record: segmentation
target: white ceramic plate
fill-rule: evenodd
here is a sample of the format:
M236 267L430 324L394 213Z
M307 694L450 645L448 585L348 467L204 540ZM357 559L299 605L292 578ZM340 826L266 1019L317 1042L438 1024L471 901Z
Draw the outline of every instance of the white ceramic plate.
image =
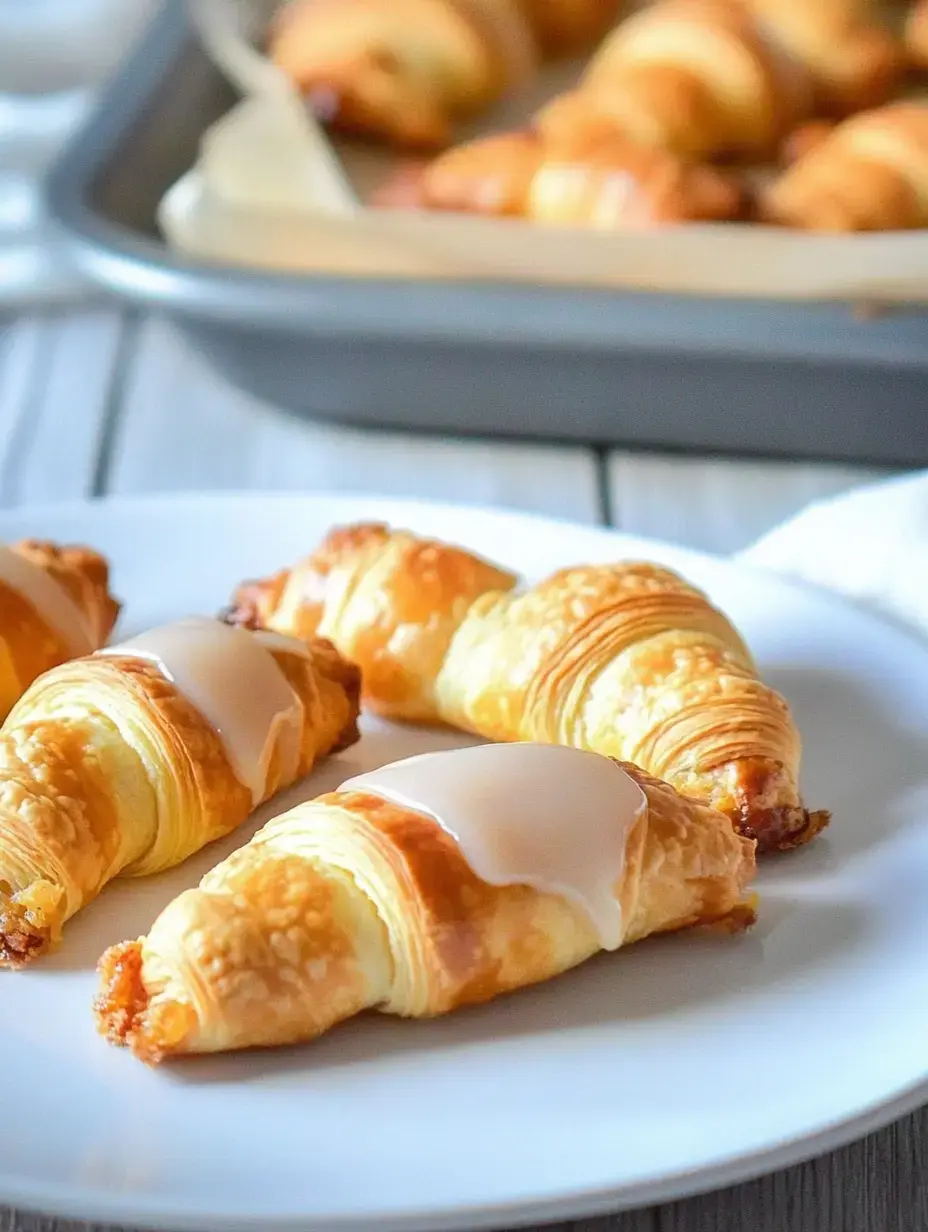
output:
M150 1071L95 1037L90 1011L94 962L106 944L144 932L160 906L251 833L250 828L161 879L113 887L71 924L59 955L23 974L0 977L0 1093L6 1132L0 1159L0 1202L133 1225L237 1229L424 1229L512 1225L674 1198L790 1163L864 1133L928 1098L928 962L928 646L842 603L731 564L608 532L507 514L359 498L237 496L128 501L2 515L0 539L32 534L93 542L112 556L128 630L223 606L235 582L273 569L308 551L332 523L373 516L459 541L536 577L566 563L645 554L676 566L705 587L744 629L769 680L788 695L806 739L805 786L810 803L834 809L832 829L810 849L769 862L760 877L761 923L741 940L666 938L597 960L545 986L428 1024L369 1016L300 1049L193 1061ZM301 786L303 796L327 790L358 769L457 739L369 724L364 740Z

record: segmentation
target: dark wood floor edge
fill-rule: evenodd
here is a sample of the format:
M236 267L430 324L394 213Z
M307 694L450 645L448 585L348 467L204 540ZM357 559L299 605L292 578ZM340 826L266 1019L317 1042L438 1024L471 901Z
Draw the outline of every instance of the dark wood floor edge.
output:
M611 492L609 461L610 450L603 447L595 447L593 451L594 456L597 496L600 518L603 525L611 527L617 527Z

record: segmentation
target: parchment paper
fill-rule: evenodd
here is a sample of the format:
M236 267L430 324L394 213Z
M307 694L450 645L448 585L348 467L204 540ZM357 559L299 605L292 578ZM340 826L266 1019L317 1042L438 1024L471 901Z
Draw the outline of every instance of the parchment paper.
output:
M433 212L371 209L364 202L395 165L394 156L382 150L328 139L285 78L256 50L273 7L269 0L190 0L209 54L243 93L243 100L205 134L198 163L165 194L159 220L169 243L185 253L210 260L283 271L369 276L522 280L688 294L797 299L841 299L872 304L928 302L928 231L846 236L821 236L747 224L690 225L629 232L599 232ZM480 131L503 130L530 115L541 99L565 88L580 66L560 66L527 95L508 100L480 124Z

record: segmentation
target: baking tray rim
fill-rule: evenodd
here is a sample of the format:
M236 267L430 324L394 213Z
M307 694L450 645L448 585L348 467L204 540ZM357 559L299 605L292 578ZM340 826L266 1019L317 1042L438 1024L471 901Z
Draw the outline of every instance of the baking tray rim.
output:
M77 265L94 283L117 295L182 316L236 327L359 340L379 339L453 345L524 346L549 351L594 352L671 350L675 353L759 360L890 364L922 367L928 362L928 311L917 305L901 305L872 320L862 321L847 301L798 302L530 284L513 280L442 280L272 272L186 257L171 250L166 243L99 216L89 201L93 183L114 155L176 59L195 36L181 0L167 0L119 71L112 77L51 168L45 180L46 207ZM918 327L912 339L900 339L884 326L901 319Z

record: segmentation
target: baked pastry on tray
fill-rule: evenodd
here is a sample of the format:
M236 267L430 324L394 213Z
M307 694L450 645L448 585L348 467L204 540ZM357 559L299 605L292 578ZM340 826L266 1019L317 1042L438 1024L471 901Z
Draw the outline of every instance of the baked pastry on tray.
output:
M793 163L760 197L760 211L766 222L813 231L842 233L920 229L928 226L928 104L913 101L896 103L846 119Z
M27 540L8 546L0 545L0 722L23 692L43 672L74 657L90 653L106 643L121 607L109 592L109 571L106 559L84 546L61 546L39 540Z
M559 134L574 132L594 115L607 120L624 136L695 161L728 156L763 159L773 153L784 136L812 113L814 98L812 80L805 66L787 54L767 26L762 26L738 0L659 0L617 25L596 53L575 91L560 96L544 107L536 118L537 129L549 140Z
M236 623L304 636L324 635L361 668L366 704L385 716L417 722L444 722L496 741L536 741L577 746L629 762L725 812L743 833L757 838L761 851L794 847L811 839L828 821L828 813L807 811L799 795L800 738L785 700L760 680L748 649L730 622L702 593L667 568L638 561L564 569L527 590L516 589L516 576L466 551L377 523L334 529L314 554L287 571L240 587L226 618Z
M559 975L602 949L614 950L652 934L706 923L737 932L754 919L744 891L754 872L754 843L736 834L724 816L634 768L569 748L512 743L414 757L362 776L269 822L253 839L165 908L146 937L111 948L101 959L97 1019L101 1032L151 1064L176 1055L285 1044L311 1038L369 1008L406 1017L430 1017Z
M631 141L606 125L592 125L548 139L530 130L487 137L452 148L416 172L406 167L380 190L375 205L437 209L495 216L518 217L538 223L610 230L689 222L735 221L747 216L749 199L743 185L732 175L707 165L689 163L670 153Z
M547 54L570 54L591 45L611 24L619 8L619 0L393 0L295 0L281 9L270 32L268 55L290 77L323 118L338 128L383 138L402 147L447 145L455 122L481 111L510 90L531 80L541 58Z
M814 83L817 109L825 114L840 117L887 102L902 83L906 62L905 45L880 21L882 5L876 0L741 0L776 36L785 48L809 69Z
M309 771L316 759L357 740L359 674L327 641L293 639L235 629L217 621L197 619L170 625L90 657L74 660L45 674L24 694L0 731L0 966L23 966L57 941L64 923L117 875L142 876L169 868L242 823L256 806Z

